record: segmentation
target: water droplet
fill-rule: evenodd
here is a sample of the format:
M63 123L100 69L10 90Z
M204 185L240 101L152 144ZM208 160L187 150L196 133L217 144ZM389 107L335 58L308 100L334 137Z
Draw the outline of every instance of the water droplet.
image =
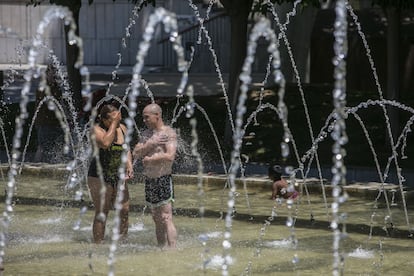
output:
M230 249L231 247L231 243L227 240L223 241L223 245L222 243L224 249Z

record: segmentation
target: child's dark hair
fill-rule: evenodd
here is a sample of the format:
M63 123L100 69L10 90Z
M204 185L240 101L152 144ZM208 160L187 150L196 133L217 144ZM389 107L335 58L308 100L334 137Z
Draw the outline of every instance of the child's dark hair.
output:
M270 178L275 181L281 180L283 170L281 166L276 164L271 164L268 169L268 174L269 178Z

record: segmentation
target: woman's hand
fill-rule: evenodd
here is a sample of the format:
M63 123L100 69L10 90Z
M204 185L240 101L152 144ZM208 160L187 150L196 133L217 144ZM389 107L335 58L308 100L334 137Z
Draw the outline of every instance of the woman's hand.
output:
M117 128L118 128L122 119L122 116L120 111L115 111L110 113L109 114L109 118L111 122L111 124L115 124Z

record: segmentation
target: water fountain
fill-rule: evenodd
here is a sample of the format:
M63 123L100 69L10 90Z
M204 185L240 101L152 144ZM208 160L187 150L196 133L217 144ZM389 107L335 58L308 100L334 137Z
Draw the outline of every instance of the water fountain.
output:
M137 212L137 221L130 226L131 233L127 244L118 243L117 227L119 218L117 209L112 223L109 246L95 246L90 242L91 229L88 225L92 220L84 177L93 142L89 140L88 130L96 116L97 108L87 104L86 109L92 108L90 120L83 129L73 117L75 124L70 130L67 117L61 105L49 94L42 103L53 107L65 133L64 153L71 152L73 158L59 170L47 171L59 175L58 179L36 178L37 185L33 185L33 178L24 174L26 148L20 153L23 127L28 120L27 97L32 79L41 77L40 88L48 90L36 61L37 54L43 46L42 35L52 20L63 19L74 29L70 13L64 8L52 8L45 16L39 27L29 52L29 68L26 72L20 105L21 111L16 120L16 129L9 159L7 180L3 179L6 189L0 241L0 262L9 273L41 271L45 274L67 273L76 274L100 273L134 275L138 273L181 275L199 274L246 275L275 272L282 274L321 273L325 274L364 273L380 274L392 269L403 274L412 271L411 265L396 268L393 264L406 260L410 248L406 241L412 238L411 215L407 206L403 175L398 163L397 149L401 146L404 150L414 115L414 109L399 103L384 99L379 85L380 99L363 102L354 107L346 107L345 67L347 38L346 33L348 12L359 27L358 19L347 1L337 1L336 7L333 110L319 134L314 136L308 114L307 122L312 140L309 150L301 157L288 122L288 108L285 103L285 81L280 69L279 42L289 43L283 31L289 26L280 23L272 4L266 3L280 30L278 37L272 29L269 20L262 18L256 22L249 36L248 53L240 78L241 92L235 121L232 125L234 143L228 168L213 126L209 129L215 138L225 176L220 178L206 176L203 171L203 161L197 146L200 134L194 112L201 112L208 122L208 114L194 98L188 72L192 60L186 61L174 14L158 7L150 17L136 58L137 62L131 73L131 83L122 99L110 93L111 83L103 100L112 99L119 102L128 115L125 121L128 127L126 142L131 144L134 133L139 133L138 121L140 116L137 101L142 86L153 101L157 91L151 91L141 75L154 33L155 27L160 24L168 35L177 55L177 70L181 73L176 102L171 121L173 125L183 117L189 120L191 131L191 154L197 169L196 177L176 175L177 179L186 179L183 185L177 184L176 222L180 233L180 248L175 252L159 252L152 240L153 229L144 207L133 203L132 213ZM388 131L390 127L386 109L387 104L412 114L401 136L391 143L392 155L384 173L377 167L381 182L368 201L350 196L351 191L346 189L344 157L346 153L343 147L347 142L345 123L351 114L358 119L363 129L365 124L358 114L360 109L378 106L383 108ZM287 167L285 172L290 178L290 185L297 185L303 194L299 201L269 201L266 180L250 180L244 176L245 165L241 156L242 140L249 126L263 110L272 110L282 125L284 132L280 146L283 158L293 154L297 161L297 167ZM246 102L251 80L251 66L255 57L257 40L262 37L268 41L269 64L262 86L272 74L279 89L277 106L267 103L262 96L256 110L246 115ZM332 177L329 186L324 182L318 159L318 145L330 135L334 139ZM395 200L391 199L385 182L393 161L398 173L399 208L394 208ZM80 55L78 62L84 81L83 95L91 102L89 72ZM195 5L188 1L200 23L200 38L204 36L209 44L209 34ZM143 202L143 187L137 183L130 188L137 202ZM316 185L307 177L314 160L320 173ZM227 95L219 64L215 61L219 79L226 99ZM295 74L305 109L307 109L299 74ZM82 39L72 34L70 41L82 48ZM158 259L164 265L153 267L154 258ZM321 190L323 197L312 193L315 187ZM123 164L120 169L121 180L125 169ZM327 189L332 191L332 198L327 196ZM365 131L367 142L371 141L369 134ZM69 99L67 103L70 110L73 106ZM292 66L296 65L290 52ZM210 45L213 58L215 49ZM227 113L231 109L226 101ZM126 157L127 146L122 156ZM375 160L375 149L371 148ZM56 62L56 55L50 58ZM0 126L4 132L2 120Z

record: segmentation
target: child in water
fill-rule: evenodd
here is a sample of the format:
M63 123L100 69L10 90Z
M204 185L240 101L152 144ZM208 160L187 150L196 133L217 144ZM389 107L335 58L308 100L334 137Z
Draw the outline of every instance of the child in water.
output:
M268 169L268 177L273 181L272 188L272 194L271 199L273 200L279 197L281 197L285 199L295 199L299 194L294 188L293 186L288 184L286 180L282 178L282 167L278 165L271 165Z

